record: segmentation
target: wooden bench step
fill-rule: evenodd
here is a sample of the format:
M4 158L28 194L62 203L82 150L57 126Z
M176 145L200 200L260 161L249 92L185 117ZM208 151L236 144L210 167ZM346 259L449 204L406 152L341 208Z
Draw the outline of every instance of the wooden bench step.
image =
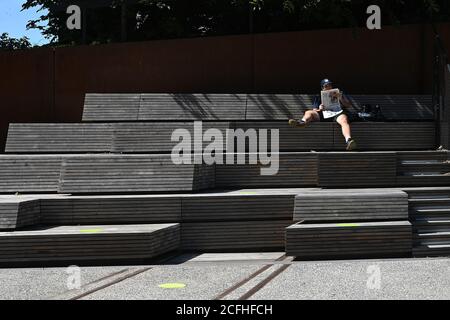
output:
M303 221L309 223L341 222L350 221L377 221L408 220L408 197L405 192L392 190L365 190L357 189L355 190L324 190L311 192L307 192L297 195L295 200L294 221Z
M298 224L292 225L286 229L286 251L289 256L294 256L300 259L311 259L332 257L367 256L377 255L382 256L387 254L394 255L407 255L412 253L412 231L411 224L405 220L398 222L378 222L356 223L334 224Z
M0 264L44 262L49 263L61 261L77 262L82 261L91 261L141 259L149 259L174 250L178 249L180 245L180 226L176 224L150 224L146 225L121 225L107 226L103 225L47 227L35 228L24 231L0 232Z

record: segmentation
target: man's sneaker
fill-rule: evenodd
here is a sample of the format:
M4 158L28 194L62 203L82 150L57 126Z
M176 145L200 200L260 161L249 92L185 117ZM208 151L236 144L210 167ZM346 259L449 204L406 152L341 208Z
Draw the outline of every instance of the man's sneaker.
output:
M289 121L289 125L295 127L299 128L303 128L306 127L307 123L305 121L301 120L290 119Z
M352 139L350 139L347 143L347 151L352 151L356 150L358 146L357 145L356 141Z

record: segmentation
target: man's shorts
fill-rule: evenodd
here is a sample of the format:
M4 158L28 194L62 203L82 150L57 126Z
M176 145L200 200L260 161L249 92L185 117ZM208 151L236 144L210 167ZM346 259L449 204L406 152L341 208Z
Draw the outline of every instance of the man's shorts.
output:
M337 122L338 118L343 115L347 115L345 111L333 117L325 119L323 115L323 112L319 111L318 113L320 118L320 122Z

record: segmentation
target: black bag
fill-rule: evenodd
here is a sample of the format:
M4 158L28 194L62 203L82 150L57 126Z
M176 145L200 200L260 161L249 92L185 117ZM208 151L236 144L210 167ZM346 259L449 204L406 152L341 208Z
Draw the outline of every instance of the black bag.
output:
M381 109L377 104L374 108L372 105L368 104L362 106L359 113L358 114L358 118L363 121L380 122L384 121L384 117L382 113Z

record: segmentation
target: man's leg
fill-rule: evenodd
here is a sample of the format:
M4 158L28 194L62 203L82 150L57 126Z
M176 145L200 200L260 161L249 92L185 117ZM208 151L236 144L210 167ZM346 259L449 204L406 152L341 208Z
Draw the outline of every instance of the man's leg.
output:
M357 147L356 143L352 138L351 129L347 115L342 115L337 118L336 122L342 127L342 133L345 139L347 146L347 150L350 151L355 150Z
M320 116L318 112L317 111L309 110L310 111L306 111L302 119L300 120L290 119L289 121L289 125L296 127L304 128L307 124L311 122L320 121Z
M302 122L303 121L308 124L308 123L313 122L320 121L320 117L318 112L317 111L309 110L310 111L306 111L304 117L302 118Z

